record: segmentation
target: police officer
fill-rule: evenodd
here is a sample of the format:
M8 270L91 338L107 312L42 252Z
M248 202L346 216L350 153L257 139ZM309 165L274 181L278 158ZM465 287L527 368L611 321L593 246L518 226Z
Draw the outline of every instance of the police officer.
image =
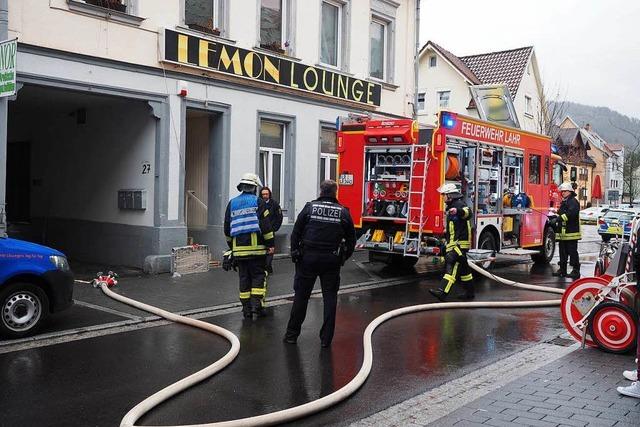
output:
M446 226L445 235L446 239L445 262L445 272L439 289L430 289L429 292L441 301L445 301L454 283L459 280L463 283L463 293L457 296L461 299L468 300L475 298L473 276L468 265L466 255L471 246L472 212L470 208L466 206L461 194L455 184L448 183L441 186L437 191L446 196Z
M307 203L298 216L291 234L291 257L296 266L294 285L295 296L286 332L283 341L290 344L295 344L306 315L307 306L316 278L320 277L323 298L324 320L319 334L322 347L329 347L334 334L337 299L340 281L340 268L353 253L355 246L355 229L348 209L338 203L336 181L324 180L320 185L320 196L317 200Z
M551 274L557 277L568 277L572 279L576 279L580 277L580 267L577 246L581 236L579 217L580 206L576 198L576 194L571 183L567 182L561 184L558 188L563 199L558 210L556 230L558 230L556 238L559 242L559 253L560 251L559 270ZM572 271L567 274L567 263L569 259Z
M224 232L229 246L237 263L239 275L239 295L243 308L243 314L245 318L250 318L264 315L264 301L266 294L266 279L265 266L266 254L274 252L274 234L271 228L271 223L268 210L263 200L256 195L257 188L261 186L260 178L252 173L245 173L236 188L242 193L230 200L226 208L224 224Z

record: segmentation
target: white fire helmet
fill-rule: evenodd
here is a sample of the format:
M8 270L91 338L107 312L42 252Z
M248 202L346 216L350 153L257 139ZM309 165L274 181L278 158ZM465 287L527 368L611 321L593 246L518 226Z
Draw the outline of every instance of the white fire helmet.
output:
M262 187L262 184L260 179L256 174L252 173L244 173L241 179L238 184L238 189L240 189L240 184L245 184L257 187Z
M561 191L566 191L575 192L571 183L569 182L564 182L558 187L558 191L563 192Z
M460 191L456 185L452 183L445 183L437 189L438 192L442 194L448 194L459 193Z

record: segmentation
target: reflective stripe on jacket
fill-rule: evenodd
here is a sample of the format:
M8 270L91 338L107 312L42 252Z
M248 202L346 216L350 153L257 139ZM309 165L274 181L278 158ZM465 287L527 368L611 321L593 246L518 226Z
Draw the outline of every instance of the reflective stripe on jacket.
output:
M446 233L445 237L447 242L446 247L447 252L453 250L457 247L461 249L471 249L472 224L471 222L473 218L471 209L467 207L463 200L461 199L456 199L447 204L446 209L456 208L456 215L447 215Z
M235 258L258 256L264 256L267 252L267 248L274 246L274 234L271 228L271 222L269 216L269 212L263 200L250 193L242 193L228 203L225 214L224 229L227 242Z
M560 231L556 237L556 239L560 241L565 240L581 240L581 234L579 218L580 205L573 194L561 202L558 212L558 216L561 222Z

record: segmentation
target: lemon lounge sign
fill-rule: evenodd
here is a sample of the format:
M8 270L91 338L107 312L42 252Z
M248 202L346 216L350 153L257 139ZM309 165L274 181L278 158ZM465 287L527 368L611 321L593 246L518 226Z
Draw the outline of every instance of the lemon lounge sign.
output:
M374 106L380 106L381 85L369 81L358 79L327 70L259 52L248 50L187 34L165 29L164 52L164 61L206 69L313 93Z
M0 97L11 96L15 94L16 84L16 66L17 44L17 39L7 40L9 41L0 42Z

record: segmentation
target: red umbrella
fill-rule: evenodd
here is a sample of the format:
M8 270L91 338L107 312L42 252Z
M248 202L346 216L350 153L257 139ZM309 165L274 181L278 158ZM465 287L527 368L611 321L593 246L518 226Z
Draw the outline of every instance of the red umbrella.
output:
M601 199L603 198L603 194L600 175L596 175L593 182L591 194L592 198L597 199Z

